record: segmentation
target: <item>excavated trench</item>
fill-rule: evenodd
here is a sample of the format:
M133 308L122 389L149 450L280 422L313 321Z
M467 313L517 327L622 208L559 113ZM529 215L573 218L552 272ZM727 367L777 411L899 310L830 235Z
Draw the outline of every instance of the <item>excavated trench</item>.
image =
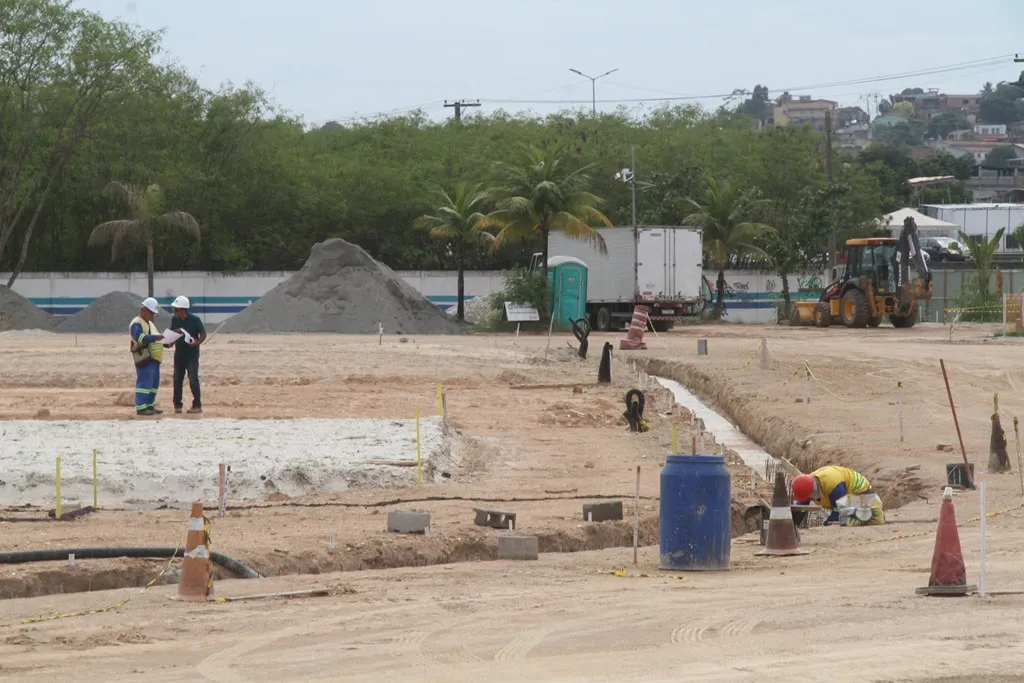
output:
M886 469L869 457L843 448L821 445L814 432L788 418L773 414L751 396L745 394L728 380L687 363L645 358L637 361L639 367L652 376L674 380L729 419L751 440L771 456L780 460L785 470L794 467L801 472L810 472L825 465L840 465L860 471L869 478L887 509L895 509L919 498L918 493L924 489L924 483L915 473L905 469Z

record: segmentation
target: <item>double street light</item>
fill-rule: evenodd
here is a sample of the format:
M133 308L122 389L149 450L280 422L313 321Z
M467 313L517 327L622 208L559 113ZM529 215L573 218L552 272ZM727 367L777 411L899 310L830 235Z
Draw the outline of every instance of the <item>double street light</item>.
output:
M596 80L604 77L618 71L618 68L613 69L598 76L592 77L574 68L570 68L569 70L585 78L589 79L592 83L592 112L595 117L596 115Z

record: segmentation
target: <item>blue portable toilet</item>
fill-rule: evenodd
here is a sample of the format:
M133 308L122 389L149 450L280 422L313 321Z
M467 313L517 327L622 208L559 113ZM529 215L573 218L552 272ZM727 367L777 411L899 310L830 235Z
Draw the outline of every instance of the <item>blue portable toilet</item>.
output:
M552 295L549 311L553 315L555 323L567 327L571 326L571 319L586 318L586 306L588 275L588 266L580 259L568 256L555 256L548 259L548 286Z

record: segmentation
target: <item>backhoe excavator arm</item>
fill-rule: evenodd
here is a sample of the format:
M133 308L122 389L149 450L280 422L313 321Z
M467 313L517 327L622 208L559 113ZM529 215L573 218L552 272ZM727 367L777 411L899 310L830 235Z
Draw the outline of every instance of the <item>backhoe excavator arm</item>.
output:
M897 247L893 257L893 268L895 276L895 291L902 309L912 305L914 301L914 295L909 276L909 268L912 260L915 269L926 288L930 286L932 276L927 262L924 257L920 245L916 223L912 217L908 216L904 221L904 225L897 242Z

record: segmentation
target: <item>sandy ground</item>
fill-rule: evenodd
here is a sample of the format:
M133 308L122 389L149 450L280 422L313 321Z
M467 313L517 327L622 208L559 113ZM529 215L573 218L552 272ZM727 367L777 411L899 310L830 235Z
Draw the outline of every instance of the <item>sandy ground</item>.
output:
M936 447L957 444L937 359L946 362L967 450L988 490L988 590L1021 590L1020 484L1017 475L983 476L994 391L1008 427L1022 406L1024 344L988 340L980 329L915 328L855 331L721 326L686 329L649 338L649 351L621 355L651 360L735 412L734 420L762 433L774 454L811 464L830 458L865 469L899 506L882 529L809 529L803 539L813 554L798 558L753 558L753 535L735 539L731 572L670 577L657 573L655 549L645 548L635 569L628 549L557 553L631 543L630 523L588 525L581 520L580 503L600 495L632 496L636 464L642 465L641 540L656 543L658 466L669 447L672 421L680 422L682 445L690 440L686 417L659 392L647 403L652 432L630 435L621 425L621 396L632 381L617 363L614 387L592 387L598 358L577 364L558 337L554 363L539 362L544 340L479 337L385 342L382 348L362 338L216 337L203 356L208 417L406 417L418 406L430 410L437 381L445 385L452 424L467 442L465 460L449 481L416 489L365 491L311 498L270 500L268 509L234 510L214 526L214 547L268 573L303 571L324 574L217 583L219 595L326 586L333 596L292 602L189 606L166 600L174 587L156 585L115 612L20 626L20 619L113 604L137 591L107 591L6 601L0 640L0 676L92 680L411 680L420 681L787 680L809 676L808 662L834 681L1017 681L1024 651L1012 627L1024 596L934 600L913 595L913 588L926 584L945 464L961 457ZM4 341L0 411L7 418L30 418L43 408L55 419L114 419L125 412L114 402L131 384L131 372L111 336ZM0 546L9 549L148 543L174 546L185 530L181 510L104 511L73 522L0 522ZM9 596L47 593L64 580L73 591L152 576L160 563L80 563L73 569L31 564L5 568L0 586ZM540 536L544 553L537 563L475 562L381 571L375 567L491 558L497 532L471 525L471 508L482 498L519 511L522 531ZM977 492L962 492L955 498L970 582L978 579ZM432 535L426 539L383 534L384 513L395 506L432 511ZM733 494L750 498L749 473L734 465ZM189 429L189 422L171 417L153 422L154 433ZM773 364L762 371L755 357L761 337L767 337ZM696 338L709 338L709 357L696 356ZM899 441L899 380L902 384L904 442ZM546 389L512 389L523 384L562 385ZM8 518L39 516L36 512L6 511ZM330 535L338 537L335 553L325 549ZM814 375L807 398L806 363ZM600 574L626 567L627 577ZM55 354L73 360L56 367Z

